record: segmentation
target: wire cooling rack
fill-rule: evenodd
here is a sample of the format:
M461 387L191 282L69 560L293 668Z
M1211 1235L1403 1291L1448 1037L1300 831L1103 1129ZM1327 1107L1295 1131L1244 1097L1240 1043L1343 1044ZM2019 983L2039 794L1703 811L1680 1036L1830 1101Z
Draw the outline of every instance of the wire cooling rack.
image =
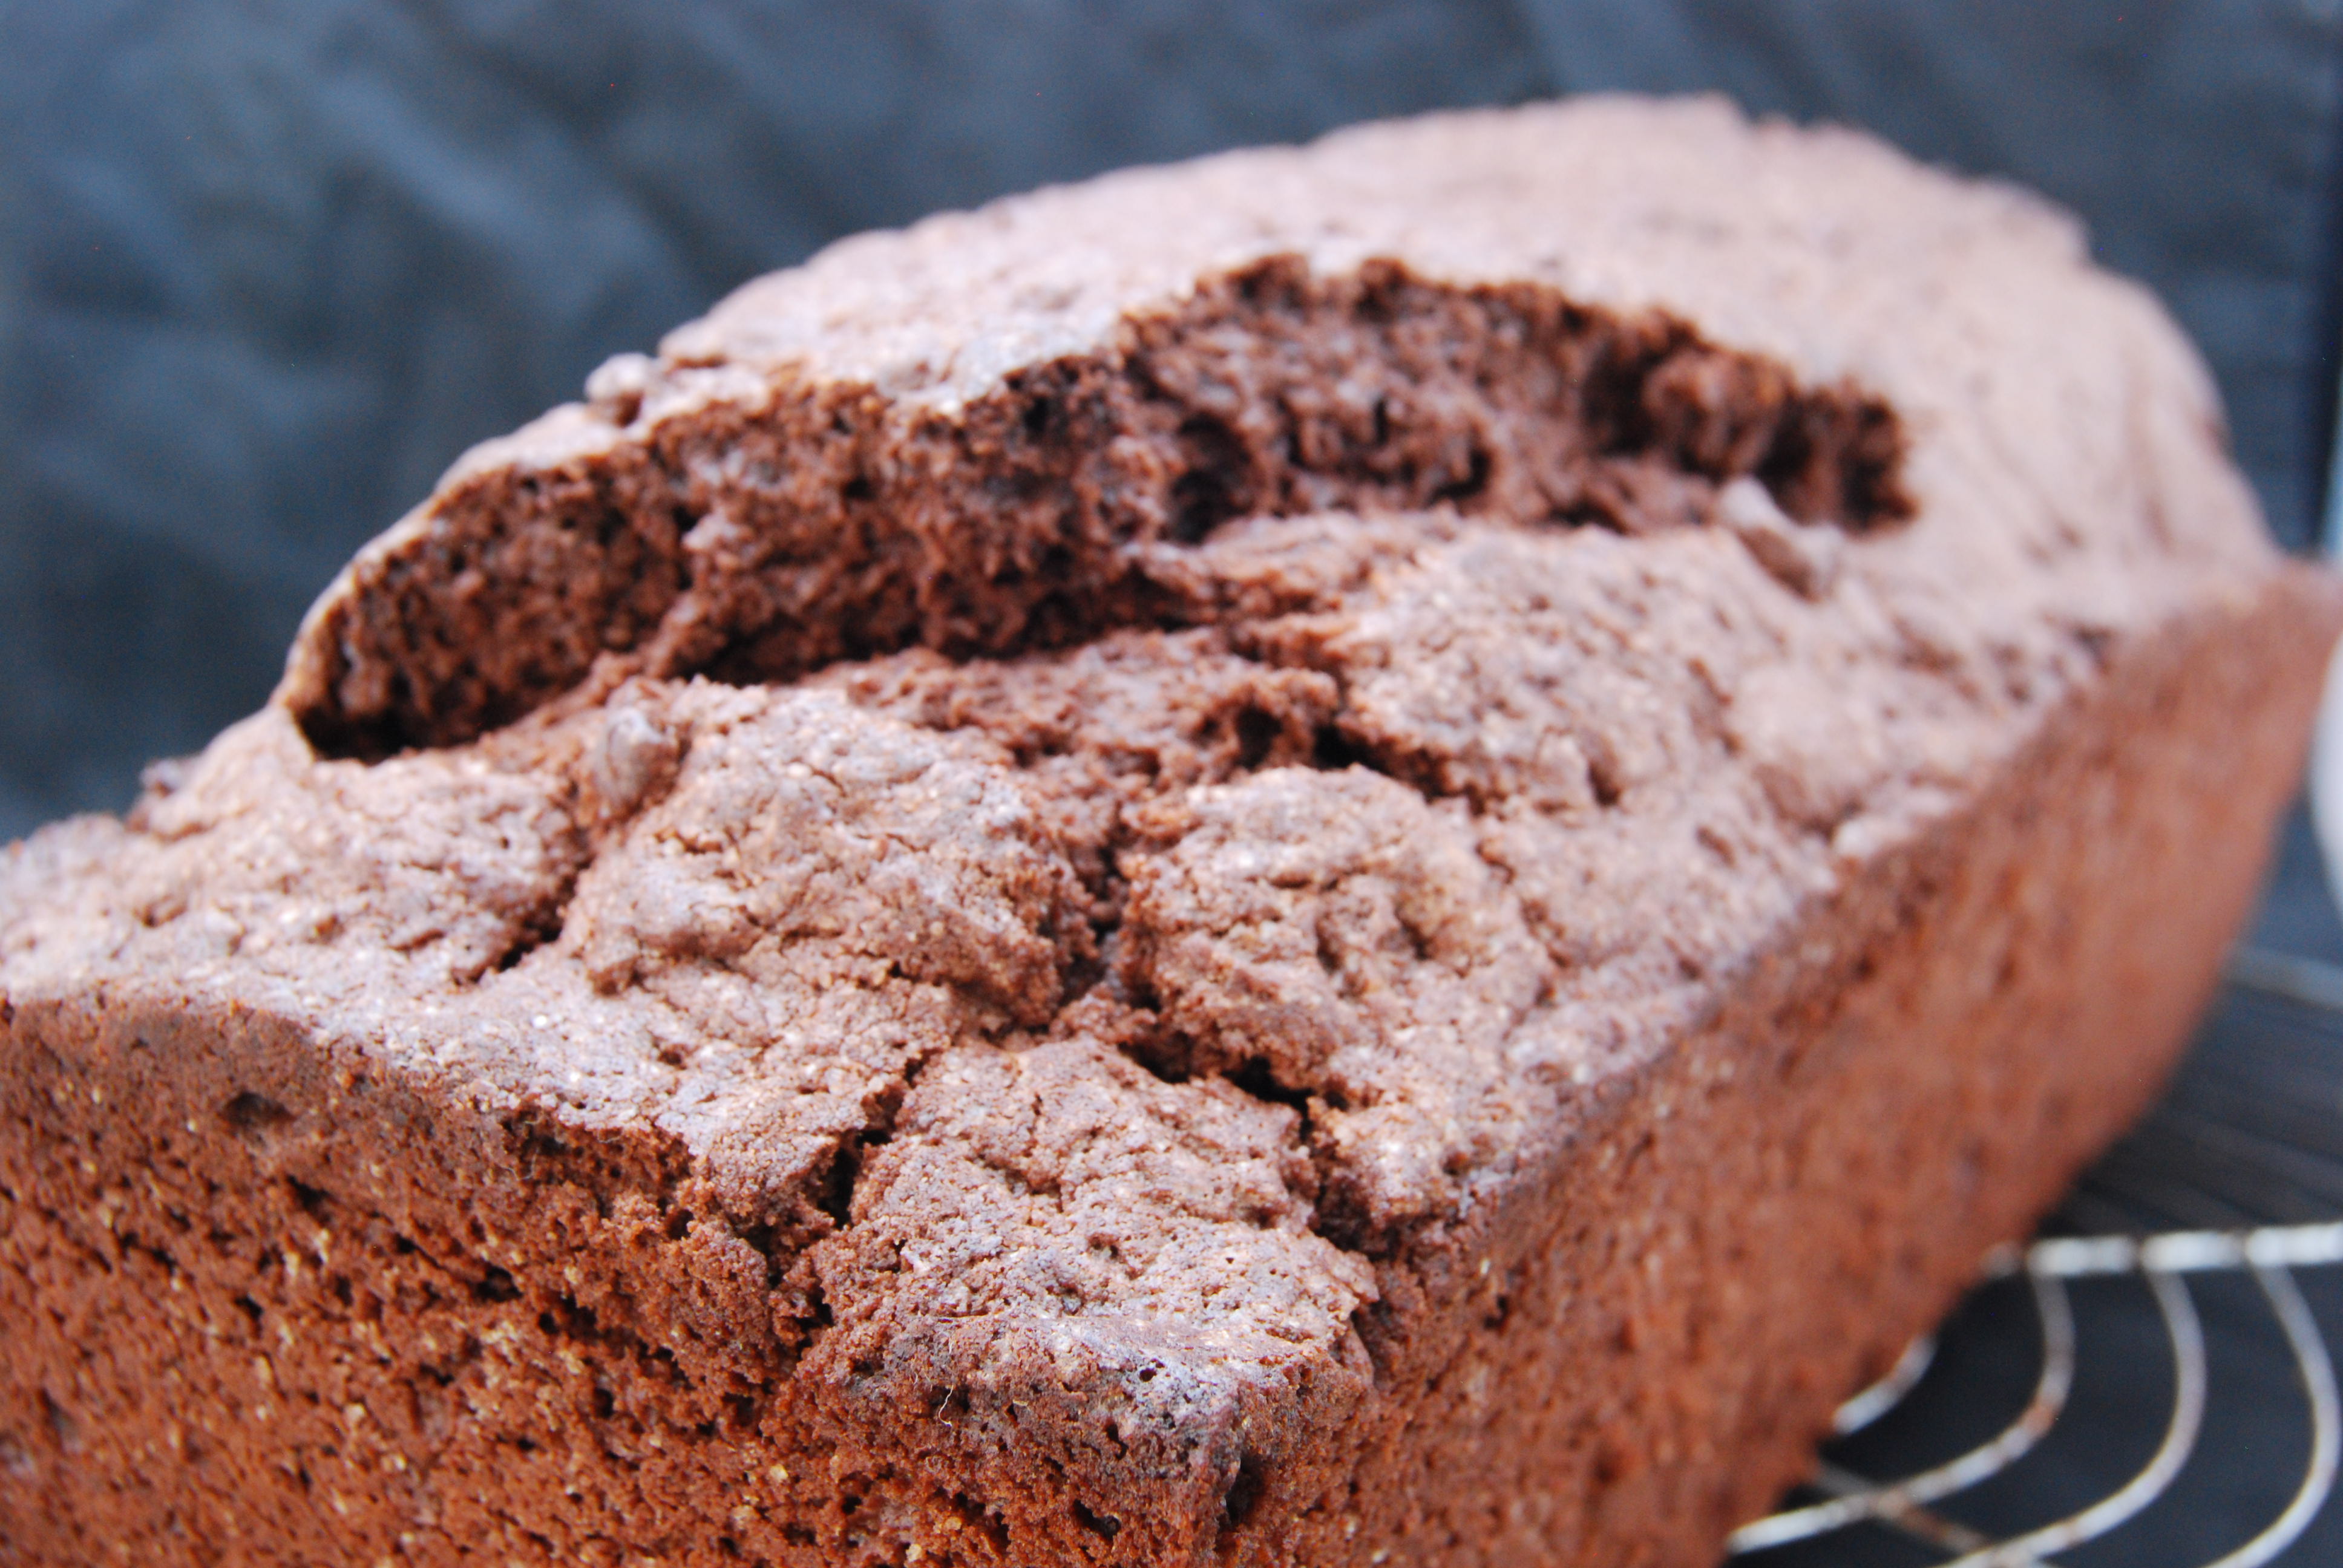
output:
M1812 1485L1733 1534L1729 1548L1747 1567L1949 1562L1962 1568L2060 1563L2229 1568L2343 1560L2343 1508L2327 1509L2343 1452L2343 1400L2307 1279L2343 1321L2343 968L2247 949L2231 960L2228 992L2164 1105L2089 1175L2041 1239L1996 1259L1978 1291L1937 1335L1915 1343L1885 1378L1842 1405Z

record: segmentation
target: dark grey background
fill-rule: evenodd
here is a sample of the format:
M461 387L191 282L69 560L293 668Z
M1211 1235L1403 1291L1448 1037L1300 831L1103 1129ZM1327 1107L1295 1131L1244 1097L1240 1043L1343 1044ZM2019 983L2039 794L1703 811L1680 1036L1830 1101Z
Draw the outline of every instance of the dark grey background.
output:
M2308 538L2324 416L2338 25L2336 0L2046 4L2043 0L1484 0L1264 4L965 0L819 5L689 0L0 0L0 839L71 809L119 808L146 758L189 749L264 698L301 609L348 552L416 501L462 447L571 395L602 356L644 346L741 280L850 231L1118 165L1310 135L1359 118L1597 88L1726 89L1755 110L1865 124L1924 157L2033 183L2087 216L2104 259L2156 285L2212 357L2231 407L2237 448L2283 535Z
M962 0L813 5L687 0L0 0L0 840L65 811L122 806L145 759L190 749L264 698L301 609L348 552L416 501L461 448L569 396L604 355L643 347L740 281L848 232L1119 165L1309 135L1362 118L1600 88L1728 91L1755 111L1864 124L1925 158L2032 183L2085 216L2102 259L2154 285L2208 355L2228 402L2237 450L2283 538L2312 539L2333 422L2343 0L1368 0L1348 5ZM2343 1094L2343 1018L2233 991L2165 1109L2086 1182L2063 1222L2086 1227L2225 1223L2343 1213L2343 1133L2324 1133ZM2251 1296L2216 1285L2205 1302L2216 1348L2217 1431L2187 1484L2137 1529L2078 1556L2086 1563L2198 1562L2235 1544L2282 1503L2303 1446L2284 1352ZM2096 1299L2077 1418L2036 1463L1975 1503L1976 1523L2014 1530L2109 1491L2157 1426L2168 1376L2144 1297ZM2004 1419L2031 1376L2032 1324L2007 1292L1976 1301L1954 1326L1945 1374L1849 1458L1886 1467L1943 1458L1946 1435ZM2253 941L2343 963L2343 933L2298 813ZM1785 1564L1930 1560L1882 1536L1775 1555ZM2289 1562L2343 1556L2343 1510L2332 1509ZM2323 1317L2343 1324L2343 1271L2312 1282Z

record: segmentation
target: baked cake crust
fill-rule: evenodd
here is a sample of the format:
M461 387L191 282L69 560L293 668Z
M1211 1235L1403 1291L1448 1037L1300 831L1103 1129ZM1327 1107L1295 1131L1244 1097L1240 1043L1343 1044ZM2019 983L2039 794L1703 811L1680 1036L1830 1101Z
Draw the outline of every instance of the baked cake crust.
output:
M590 400L474 452L319 600L269 709L154 778L132 813L46 829L0 865L0 1537L21 1561L960 1563L1698 1563L1800 1471L1833 1403L1928 1322L2155 1091L2249 900L2343 607L2328 580L2277 557L2226 457L2204 373L2144 292L2091 269L2072 226L2026 196L1919 170L1857 136L1746 125L1721 105L1593 102L1413 122L1051 191L840 246L594 377Z

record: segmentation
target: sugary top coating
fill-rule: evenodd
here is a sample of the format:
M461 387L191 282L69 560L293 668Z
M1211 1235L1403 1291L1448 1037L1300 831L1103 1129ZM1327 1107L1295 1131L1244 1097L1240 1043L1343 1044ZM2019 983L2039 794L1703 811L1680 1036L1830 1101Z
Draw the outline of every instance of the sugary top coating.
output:
M0 1000L77 996L299 1020L325 1059L402 1075L464 1118L531 1109L689 1160L737 1229L809 1262L830 1322L799 1322L810 1375L980 1381L1041 1361L1068 1387L1115 1388L1166 1430L1353 1345L1351 1314L1563 1126L1587 1087L1647 1060L1836 879L1955 803L2104 657L2193 598L2275 570L2197 362L2143 292L2089 268L2073 226L2025 196L1922 171L1855 135L1746 126L1721 105L1601 101L1362 128L1316 145L1133 173L847 242L597 376L593 398L476 451L319 601L272 706L159 780L128 819L61 824L0 861Z

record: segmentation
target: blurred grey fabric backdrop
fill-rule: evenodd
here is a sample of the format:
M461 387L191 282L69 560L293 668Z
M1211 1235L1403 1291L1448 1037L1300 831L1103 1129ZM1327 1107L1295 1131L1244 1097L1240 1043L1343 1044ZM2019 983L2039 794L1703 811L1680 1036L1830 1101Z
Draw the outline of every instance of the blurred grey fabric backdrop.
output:
M1864 124L1926 159L2030 182L2086 216L2103 259L2155 285L2208 353L2230 404L2237 447L2283 535L2308 538L2331 412L2339 0L1463 0L1255 5L1051 0L873 0L847 6L687 0L4 0L0 7L0 840L65 811L124 805L146 759L190 749L264 699L301 610L349 551L415 502L462 447L571 396L601 357L643 347L738 283L848 232L1115 166L1310 135L1362 118L1593 89L1725 90L1755 111Z

